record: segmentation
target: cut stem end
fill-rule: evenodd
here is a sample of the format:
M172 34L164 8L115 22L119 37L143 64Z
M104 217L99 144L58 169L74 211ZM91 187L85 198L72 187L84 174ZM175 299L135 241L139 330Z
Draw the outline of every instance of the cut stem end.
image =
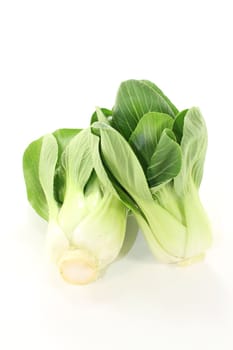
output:
M59 262L59 266L60 272L64 280L70 284L79 285L87 284L96 280L98 276L98 270L97 266L96 259L88 253L84 251L80 250L69 250L63 255Z

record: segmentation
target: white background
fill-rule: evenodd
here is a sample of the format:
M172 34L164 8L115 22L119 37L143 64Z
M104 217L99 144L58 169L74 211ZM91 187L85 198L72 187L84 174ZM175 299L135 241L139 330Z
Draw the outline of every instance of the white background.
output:
M233 174L232 170L233 128L232 96L233 66L232 39L233 27L231 1L147 1L101 1L2 0L0 4L0 57L1 175L0 316L0 348L5 350L12 349L102 349L172 349L176 350L233 349L233 203ZM213 225L214 243L204 262L187 268L180 268L157 265L140 235L129 256L114 263L103 278L94 284L83 287L75 287L65 284L46 262L43 249L46 225L33 211L27 202L23 179L21 161L23 152L28 143L42 135L62 127L85 127L96 105L112 107L119 82L129 78L153 80L180 109L196 105L200 106L207 122L209 133L209 147L201 194Z

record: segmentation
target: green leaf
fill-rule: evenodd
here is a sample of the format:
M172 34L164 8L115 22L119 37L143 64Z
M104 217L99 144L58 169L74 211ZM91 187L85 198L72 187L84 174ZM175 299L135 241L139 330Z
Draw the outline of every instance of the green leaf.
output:
M129 142L145 171L151 162L151 158L154 153L162 133L165 128L172 128L173 122L173 118L168 115L163 113L153 112L149 112L142 117L138 123L129 140Z
M172 110L175 115L179 112L178 110L168 98L158 87L158 86L151 82L152 81L145 80L141 80L141 82L142 82L156 92L165 100Z
M152 198L143 170L136 156L131 148L127 142L116 130L109 126L105 124L101 123L95 123L94 126L95 128L99 128L100 132L100 150L105 164L122 187L129 193L132 198L136 201L138 197L147 200L151 200Z
M57 141L58 147L58 157L60 158L61 155L65 148L74 136L75 136L83 129L72 129L62 128L64 129L59 129L54 132L53 133Z
M37 213L39 215L46 220L48 220L49 216L48 206L45 195L40 182L39 177L39 165L42 142L43 138L42 137L37 140L33 141L27 148L24 153L23 158L23 168L24 176L26 187L28 200L34 209Z
M108 117L111 117L112 115L112 111L108 109L104 108L99 108L102 112L104 116L108 119ZM97 114L97 111L95 111L92 115L90 123L91 126L94 122L96 122L100 121Z
M188 111L188 109L186 109L177 114L175 120L174 119L173 132L175 133L177 141L180 145L183 134L183 130L184 120L185 116Z
M93 165L90 145L90 141L89 137L90 133L89 129L84 129L72 139L66 148L62 155L61 160L62 165L66 172L66 186L70 188L70 190L83 191L86 184L90 176L93 169Z
M206 126L203 118L201 114L199 109L194 107L189 110L186 114L184 120L183 132L183 136L181 141L182 159L182 167L179 175L175 178L174 182L175 190L179 195L183 195L189 190L190 180L192 180L196 187L199 188L202 179L203 171L208 139Z
M54 196L54 181L55 169L58 157L58 147L56 139L52 134L48 134L43 137L42 142L39 163L39 179L47 201L49 214L49 218L56 218L57 213L58 209L57 203Z
M41 137L30 144L25 151L23 158L23 167L26 186L28 199L32 206L38 214L42 217L47 220L49 219L49 211L47 201L42 187L40 182L39 175L39 164L40 160L43 137ZM60 162L61 155L64 150L66 146L74 136L82 130L79 129L58 129L53 134L57 142L58 151L58 155L54 179L54 195L57 202L61 204L64 198L65 178L65 174ZM50 137L51 140L51 134Z
M91 151L92 157L93 166L99 180L104 188L104 189L117 196L117 194L110 179L109 178L105 168L104 167L100 154L100 138L97 136L91 133L90 136ZM98 124L99 123L96 123L92 125L91 131L96 128L94 126Z
M59 129L54 132L53 133L57 141L58 145L58 160L57 162L55 175L54 182L54 189L55 193L54 194L57 201L61 204L63 203L65 190L66 177L64 169L61 164L61 155L66 147L74 136L75 136L83 129L67 129L63 128L65 129Z
M108 118L107 118L101 109L97 107L96 109L97 117L99 122L106 122L104 123L109 124Z
M98 179L102 184L105 190L111 193L120 199L124 203L126 207L135 212L138 212L137 204L133 200L130 196L119 183L111 172L104 164L104 160L101 156L100 143L100 138L94 134L92 140L92 152L94 168L97 175ZM95 125L98 129L100 127L100 123L96 123L91 128L94 133L96 132Z
M151 112L158 112L168 114L174 118L175 114L173 110L164 95L159 92L154 88L147 82L136 80L129 80L122 83L119 88L114 108L113 109L113 116L112 123L113 127L117 129L127 140L136 127L138 122L146 113Z
M181 168L182 156L180 147L177 143L174 133L169 129L164 129L164 130L158 143L147 170L147 176L150 187L154 187L166 182L174 178L179 172Z

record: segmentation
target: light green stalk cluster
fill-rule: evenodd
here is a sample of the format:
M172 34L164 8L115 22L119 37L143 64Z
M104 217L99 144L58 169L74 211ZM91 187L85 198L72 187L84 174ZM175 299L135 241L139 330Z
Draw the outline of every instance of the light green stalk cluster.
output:
M91 148L91 139L96 137L90 133L90 129L79 131L64 129L47 135L29 145L25 152L23 161L25 178L27 187L28 198L36 212L48 221L48 230L46 238L46 244L49 255L58 266L62 275L66 281L75 284L83 284L95 280L101 273L118 255L124 239L127 214L127 209L119 199L104 187L98 178L93 167Z

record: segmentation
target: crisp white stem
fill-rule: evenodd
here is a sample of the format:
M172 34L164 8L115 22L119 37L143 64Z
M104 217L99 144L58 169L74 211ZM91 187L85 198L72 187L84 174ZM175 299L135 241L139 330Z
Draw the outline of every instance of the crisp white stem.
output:
M69 249L70 244L69 241L64 233L58 224L54 221L50 221L48 224L48 230L46 238L46 250L48 255L53 262L57 263L57 262L61 257L67 249Z

